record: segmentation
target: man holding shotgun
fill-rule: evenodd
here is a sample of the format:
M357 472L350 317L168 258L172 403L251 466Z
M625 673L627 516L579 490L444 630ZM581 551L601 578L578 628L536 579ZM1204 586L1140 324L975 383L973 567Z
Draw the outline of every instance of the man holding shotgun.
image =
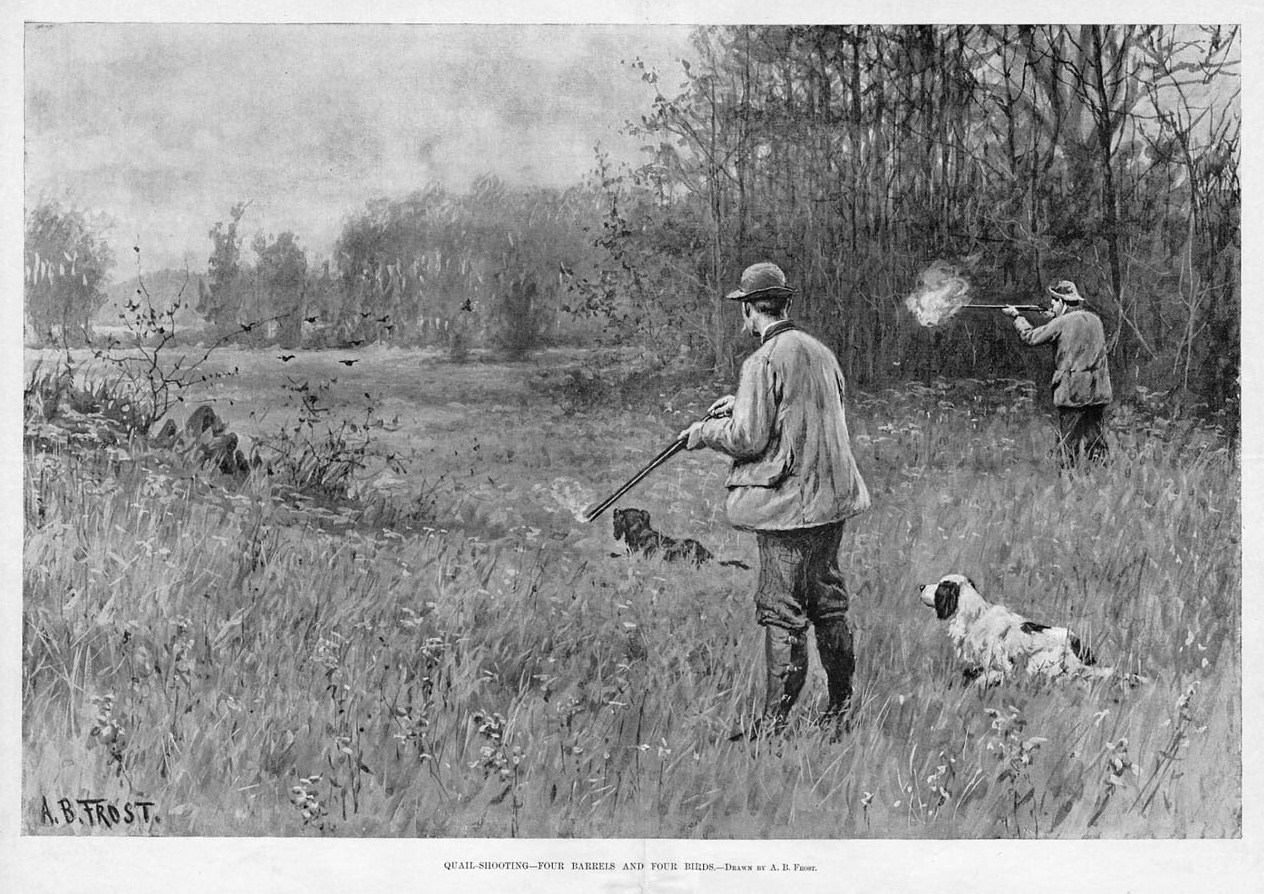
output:
M845 519L870 508L870 497L852 456L843 403L844 379L835 355L825 345L798 329L787 315L794 289L787 286L782 270L765 261L746 268L739 288L725 297L741 302L744 332L759 339L760 347L743 363L737 394L724 396L712 405L706 418L680 433L688 449L708 447L732 457L726 511L732 526L756 533L760 570L755 595L756 621L765 628L766 698L761 718L749 729L734 734L734 740L782 729L805 683L808 669L807 629L814 626L818 655L829 685L825 722L835 722L850 706L854 665L853 638L846 619L849 598L837 560Z
M1062 280L1050 287L1052 320L1041 326L1033 327L1014 306L1007 306L1001 311L1012 319L1021 340L1028 345L1054 344L1056 366L1052 381L1053 401L1058 413L1059 441L1057 449L1061 468L1069 468L1085 457L1097 461L1106 459L1108 449L1103 430L1104 413L1113 396L1108 367L1104 331L1099 316L1084 309L1082 297L1073 281Z

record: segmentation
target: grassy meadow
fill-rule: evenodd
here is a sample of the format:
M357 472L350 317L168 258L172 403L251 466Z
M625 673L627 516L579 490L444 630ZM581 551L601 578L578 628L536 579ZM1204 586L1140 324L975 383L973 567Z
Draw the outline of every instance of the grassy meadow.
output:
M1213 431L1129 405L1113 415L1113 463L1064 476L1046 459L1054 429L1029 382L928 383L848 397L853 443L875 506L847 526L842 557L858 651L857 708L850 732L836 742L808 722L824 704L824 679L815 663L788 736L752 744L729 743L728 733L762 698L762 634L753 621L754 571L623 556L606 517L585 525L576 512L615 489L717 396L705 379L569 412L534 382L567 357L547 353L531 363L450 363L426 351L373 349L347 367L336 352L304 353L284 366L269 352L221 351L215 362L238 371L205 394L246 444L295 419L295 382L323 383L330 419L362 417L366 401L386 423L371 430L376 446L405 458L407 473L370 469L356 492L375 511L273 498L260 476L239 485L124 450L27 452L25 467L23 659L23 829L42 834L809 838L868 837L1231 837L1241 835L1240 491L1238 450ZM984 691L963 685L943 627L917 599L916 586L952 570L971 575L985 596L1041 621L1074 626L1104 662L1150 676L1140 688L1018 680ZM723 517L725 458L700 451L677 456L619 503L649 510L659 531L700 540L719 558L756 563L754 537L731 531ZM153 801L156 821L109 830L45 824L41 805L63 797Z

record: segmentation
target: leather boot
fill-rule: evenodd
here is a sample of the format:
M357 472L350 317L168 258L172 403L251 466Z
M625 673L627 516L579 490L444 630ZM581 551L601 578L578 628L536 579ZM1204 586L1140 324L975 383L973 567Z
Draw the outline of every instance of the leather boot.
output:
M764 712L764 725L772 724L772 730L778 732L783 729L790 711L797 700L806 681L808 668L808 652L805 632L795 633L779 627L767 626L765 630L765 650L767 679Z
M852 695L852 681L855 664L853 637L844 617L816 624L815 631L818 654L827 679L828 693L828 702L822 722L832 722L846 716L850 708Z
M766 695L762 715L756 718L748 729L739 729L729 737L730 741L752 740L762 736L780 734L785 728L788 715L805 684L808 670L808 649L805 631L796 633L774 626L765 626Z

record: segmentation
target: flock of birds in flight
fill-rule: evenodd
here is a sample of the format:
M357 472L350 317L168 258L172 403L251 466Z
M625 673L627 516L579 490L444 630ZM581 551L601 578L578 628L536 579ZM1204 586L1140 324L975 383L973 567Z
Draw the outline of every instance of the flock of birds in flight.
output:
M387 315L376 318L377 324L388 334L395 329L395 324L390 322L391 316ZM365 339L351 339L340 343L338 347L349 348L358 347L364 343ZM243 332L250 332L259 324L266 321L258 321L251 323L238 323ZM460 307L459 311L470 312L474 311L471 298L466 298ZM285 364L296 358L296 354L279 354L277 358ZM335 361L349 367L358 362L358 358L348 358ZM318 315L303 317L304 322L311 324L317 323L320 319ZM372 316L372 312L359 312L360 319L366 319Z

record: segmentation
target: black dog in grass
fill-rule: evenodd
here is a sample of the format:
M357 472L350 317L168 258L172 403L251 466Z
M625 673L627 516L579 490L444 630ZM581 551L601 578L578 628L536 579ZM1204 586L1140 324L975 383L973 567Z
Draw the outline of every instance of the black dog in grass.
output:
M639 552L649 556L660 554L668 561L687 560L698 566L714 560L714 555L695 539L679 540L660 533L652 528L650 514L644 510L633 508L615 510L613 517L613 532L616 539L624 541L632 552ZM718 564L750 569L747 564L735 560L725 560Z

